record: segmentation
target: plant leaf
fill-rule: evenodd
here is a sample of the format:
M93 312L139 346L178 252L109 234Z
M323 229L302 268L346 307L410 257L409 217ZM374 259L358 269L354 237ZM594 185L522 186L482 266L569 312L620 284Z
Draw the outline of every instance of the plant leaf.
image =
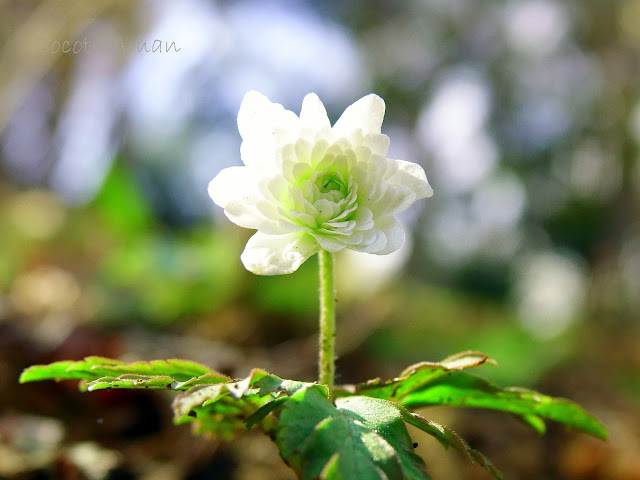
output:
M19 379L20 383L24 383L45 380L85 380L89 382L82 386L83 389L94 390L106 388L167 388L179 390L185 390L195 385L228 382L230 378L195 362L176 359L132 362L128 364L117 360L102 357L92 356L80 361L61 361L46 365L35 365L24 370Z
M437 379L427 386L404 396L399 402L408 407L417 408L429 405L443 405L475 407L499 410L523 416L530 425L533 416L548 419L575 427L595 436L607 440L606 428L594 417L581 408L578 404L566 399L547 396L535 391L518 388L502 388L483 378L461 372Z
M353 412L356 419L361 421L367 426L381 435L394 449L399 455L403 470L407 478L426 478L424 461L414 453L413 443L403 423L399 421L398 413L402 416L402 407L386 400L376 400L366 397L356 397L339 400L338 409L346 413Z
M313 384L282 379L261 369L253 369L247 378L240 380L208 385L199 385L176 397L172 404L174 415L174 423L179 424L194 422L195 433L207 433L226 439L232 438L237 432L261 423L264 430L268 432L276 426L274 421L267 422L266 416L277 408L293 393ZM326 386L316 386L327 396Z
M446 358L441 362L423 362L409 366L395 379L384 381L378 378L356 386L340 386L336 392L337 397L353 394L363 395L391 400L401 398L405 395L416 390L434 380L454 372L470 368L479 367L488 363L495 365L495 361L482 352L472 351L467 351Z
M473 449L455 432L446 426L440 425L417 414L410 412L406 409L402 409L403 416L406 422L414 426L435 437L443 446L446 450L450 446L463 453L467 460L472 464L481 466L486 470L497 480L503 480L502 475L482 453L477 450Z
M198 385L216 384L228 382L230 378L216 373L208 373L201 376L192 378L186 381L182 382L177 381L174 377L163 375L150 376L134 374L124 374L117 377L102 377L87 383L81 388L91 391L103 389L120 388L132 389L145 388L155 388L177 390L187 390L192 387Z
M520 420L533 429L542 436L546 431L546 425L543 419L535 415L516 415L516 418Z
M289 397L281 397L273 400L267 403L258 409L249 416L244 422L248 431L254 426L259 423L263 421L268 414L282 407L282 404L287 401L288 401Z
M25 369L20 377L21 383L45 380L81 380L80 389L87 391L115 388L137 389L146 388L187 390L173 401L174 419L175 424L194 422L194 430L198 433L207 433L230 440L236 432L245 429L245 419L249 428L259 422L267 432L275 426L275 419L268 416L287 396L312 384L282 379L261 369L255 369L244 379L236 380L191 361L174 359L127 363L114 359L92 356L80 361L60 361L45 365L36 365ZM327 395L326 386L317 386L321 390ZM277 402L266 409L260 409L271 402Z
M174 400L172 406L178 422L189 421L189 413L195 408L208 406L229 395L236 400L248 395L253 395L260 397L271 395L273 399L283 392L288 395L302 388L312 384L282 379L261 369L253 369L247 377L241 380L218 383L210 385L199 385L180 395Z
M357 385L340 386L336 396L360 395L386 399L410 408L418 408L436 405L473 407L499 410L516 415L539 433L544 433L546 428L542 419L552 420L577 428L602 439L607 439L607 431L602 423L575 403L567 399L551 397L535 391L518 388L502 388L481 377L467 373L462 370L494 362L481 352L464 352L437 363L425 362L414 365L404 370L398 378L386 381L378 379Z
M400 374L402 376L410 372L423 365L435 365L444 367L449 370L460 370L482 366L486 364L497 365L497 362L486 354L478 351L465 351L452 355L437 363L423 362L408 367Z
M276 428L275 440L285 461L296 471L301 479L324 479L328 480L345 479L374 480L428 480L422 459L413 452L412 444L398 406L384 400L362 397L351 397L341 400L336 408L329 400L322 389L314 385L297 391L282 405L279 422Z

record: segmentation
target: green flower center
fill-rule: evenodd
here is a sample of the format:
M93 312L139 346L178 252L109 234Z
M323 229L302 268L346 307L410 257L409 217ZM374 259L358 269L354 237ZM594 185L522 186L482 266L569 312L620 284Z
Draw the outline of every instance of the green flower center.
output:
M350 194L349 176L344 176L341 172L333 171L329 171L318 175L313 182L315 193L312 200L313 201L323 198L333 202L339 202Z
M357 185L354 181L352 175L343 173L340 169L330 167L324 170L308 172L299 181L297 185L291 185L286 205L288 207L285 214L289 221L307 228L319 234L328 235L334 234L343 235L349 234L355 226L354 215L358 206L357 199Z
M340 172L330 172L319 177L316 184L319 186L319 190L321 193L338 192L344 196L348 193L348 185L343 176Z

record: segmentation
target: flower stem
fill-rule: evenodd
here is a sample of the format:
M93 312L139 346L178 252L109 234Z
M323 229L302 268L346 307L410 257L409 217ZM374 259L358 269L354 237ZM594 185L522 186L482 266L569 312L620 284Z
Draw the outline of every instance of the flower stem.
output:
M319 372L318 383L327 385L329 392L329 399L332 399L333 393L335 370L335 293L333 269L333 254L324 250L320 250L319 255L320 289L320 337L319 360Z

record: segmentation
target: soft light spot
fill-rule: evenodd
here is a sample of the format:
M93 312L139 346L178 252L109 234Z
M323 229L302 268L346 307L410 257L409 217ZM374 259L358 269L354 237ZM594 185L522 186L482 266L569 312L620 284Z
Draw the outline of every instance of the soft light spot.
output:
M514 175L504 174L495 177L480 185L473 195L471 209L476 219L488 229L507 228L515 226L522 216L526 202L525 191L522 182Z
M517 268L517 276L515 293L519 320L523 327L536 337L543 339L550 339L562 334L578 319L585 305L586 296L587 278L582 266L579 262L566 256L550 252L544 252L528 256Z
M37 269L20 274L15 280L12 286L10 297L14 306L19 312L29 315L43 315L49 313L60 313L70 311L76 304L80 296L80 286L74 276L67 271L55 266L44 266Z
M92 442L84 442L73 445L69 448L68 455L71 461L91 480L101 480L107 477L108 473L119 465L122 460L122 454L114 450L110 450L103 448L97 444Z
M505 10L505 32L508 40L514 48L525 54L533 56L545 56L557 49L561 42L566 38L569 28L569 17L563 6L555 1L547 0L534 0L521 2L510 2Z
M51 237L61 230L66 218L66 212L58 197L52 193L38 190L33 190L18 194L13 197L13 202L9 209L8 217L16 228L25 235L37 239L45 239Z
M497 146L485 129L485 124L491 109L491 100L487 84L474 70L462 68L449 73L437 89L432 100L420 113L417 129L419 139L425 148L432 152L437 175L439 175L439 183L450 191L457 192L468 191L489 174L497 162L498 156Z

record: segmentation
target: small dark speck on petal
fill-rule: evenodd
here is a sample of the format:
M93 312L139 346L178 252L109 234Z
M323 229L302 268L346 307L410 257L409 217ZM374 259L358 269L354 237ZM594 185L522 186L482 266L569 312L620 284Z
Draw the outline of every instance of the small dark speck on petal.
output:
M192 410L188 413L189 418L190 417L195 418L197 417L196 411Z
M418 447L418 443L416 441L415 443L414 441L413 446L414 449Z

